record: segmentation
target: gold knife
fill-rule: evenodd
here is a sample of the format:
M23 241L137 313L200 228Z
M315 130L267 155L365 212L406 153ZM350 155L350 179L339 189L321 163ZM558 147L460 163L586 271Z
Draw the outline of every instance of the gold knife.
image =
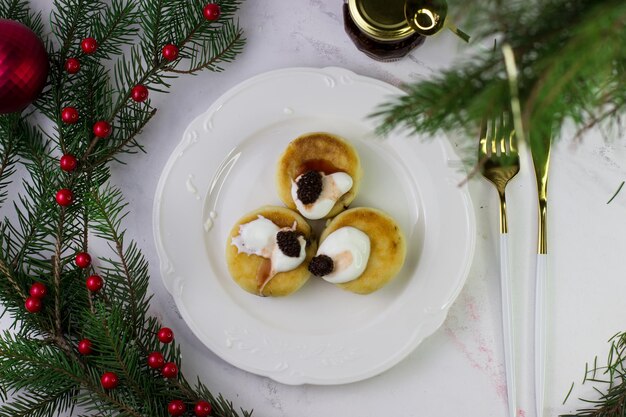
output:
M539 131L529 135L529 140L536 177L538 196L539 218L538 250L536 268L535 315L535 395L536 417L543 417L545 384L545 298L547 275L547 196L548 174L550 158L552 135L550 131ZM515 57L512 47L505 43L502 48L510 89L512 110L514 115L515 129L522 141L526 136L522 120L522 112L519 98L518 81L518 71L515 61Z
M545 385L545 333L545 299L547 275L547 189L552 135L530 135L530 144L537 183L539 215L538 251L536 269L535 314L535 400L537 417L543 417Z

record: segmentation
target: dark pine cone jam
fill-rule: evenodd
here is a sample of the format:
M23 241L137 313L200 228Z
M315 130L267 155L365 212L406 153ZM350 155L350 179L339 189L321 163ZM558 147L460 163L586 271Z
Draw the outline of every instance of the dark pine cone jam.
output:
M276 238L279 249L288 257L299 257L300 253L300 243L298 239L298 234L294 231L278 231Z
M318 199L322 191L322 175L316 171L308 171L300 177L296 183L297 187L297 198L304 204L312 204Z
M334 264L332 258L326 255L320 255L313 257L307 269L314 275L320 277L330 274L334 268Z

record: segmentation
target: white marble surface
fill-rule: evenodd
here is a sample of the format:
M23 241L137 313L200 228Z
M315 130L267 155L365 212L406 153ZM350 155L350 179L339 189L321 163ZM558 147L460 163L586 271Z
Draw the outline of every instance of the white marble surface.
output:
M295 66L339 66L396 84L424 77L451 63L463 45L447 33L430 40L404 60L394 63L375 63L355 49L343 31L340 0L244 1L239 18L249 40L244 53L221 74L207 73L174 81L171 94L152 96L159 112L140 137L148 153L125 158L128 164L113 166L113 182L122 188L132 209L126 221L128 236L137 239L152 267L151 289L155 294L152 311L174 330L184 352L183 370L191 380L197 372L213 391L222 393L239 407L255 410L255 416L329 416L358 415L364 417L386 415L444 417L455 415L474 416L505 416L506 392L500 326L497 196L489 184L478 178L471 181L470 188L475 209L478 232L475 258L467 282L443 326L400 364L381 375L365 381L341 386L287 386L238 370L216 357L191 334L175 309L173 301L161 283L152 232L152 199L162 167L188 124L226 90L250 76L273 69ZM626 247L626 192L622 192L610 205L606 204L626 175L626 146L619 139L606 144L597 133L575 146L564 140L555 148L550 176L548 329L547 416L570 411L583 404L575 397L593 395L591 386L580 386L586 363L597 355L602 362L608 349L607 338L626 328L622 313L626 308L623 251ZM525 157L522 172L508 188L512 270L519 353L520 416L533 416L530 337L536 238L536 194L531 162ZM51 6L47 0L30 1L47 13ZM569 402L561 404L573 381L577 382ZM10 321L5 317L2 322L4 328Z

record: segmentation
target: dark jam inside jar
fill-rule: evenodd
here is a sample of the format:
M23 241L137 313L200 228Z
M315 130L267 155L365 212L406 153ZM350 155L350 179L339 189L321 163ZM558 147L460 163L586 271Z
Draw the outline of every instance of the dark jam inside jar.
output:
M410 51L424 43L425 37L412 30L404 16L404 0L348 0L343 6L344 24L345 30L357 48L372 58L381 61L395 61L407 55Z

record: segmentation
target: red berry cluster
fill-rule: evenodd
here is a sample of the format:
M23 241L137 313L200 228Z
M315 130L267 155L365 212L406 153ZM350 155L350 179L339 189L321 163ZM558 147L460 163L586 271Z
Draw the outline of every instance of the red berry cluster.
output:
M148 355L148 366L153 369L160 369L163 377L168 378L175 378L178 374L178 366L173 362L165 362L164 355L160 352L153 352ZM172 342L174 338L173 332L170 328L164 327L157 332L157 337L161 343L168 344Z
M97 41L92 37L87 37L80 42L80 47L83 53L89 55L93 54L97 51L98 47ZM66 60L65 65L65 69L68 74L75 74L79 72L81 67L80 60L74 57L71 57Z
M206 20L211 22L218 20L221 14L221 9L219 4L214 3L210 3L205 5L203 9L203 15ZM161 51L163 58L167 61L171 62L176 60L179 56L179 48L176 44L169 43L164 45Z
M43 283L37 282L32 284L29 290L29 297L26 298L25 303L25 307L28 312L33 313L37 313L41 310L43 305L42 302L43 298L47 295L47 288Z
M166 378L175 378L178 374L178 366L172 362L165 362L164 355L160 352L156 351L149 354L147 360L148 366L152 369L161 370L161 375ZM172 416L182 416L187 410L186 404L181 400L172 400L168 405L168 413ZM196 403L194 407L194 412L197 417L205 417L209 416L212 410L212 406L209 402L201 400ZM162 344L170 344L174 339L174 334L170 328L164 327L157 332L157 337Z
M164 354L155 351L149 354L147 359L148 365L151 369L160 370L162 376L166 378L176 378L179 372L178 367L174 362L165 362ZM36 283L31 286L30 295L26 300L25 306L28 311L34 313L39 312L42 307L41 299L45 297L47 290L44 284ZM74 107L68 106L61 109L61 119L63 123L70 125L78 123L79 119L79 111ZM112 128L109 122L102 120L95 122L92 128L93 134L98 138L106 138L111 135ZM130 98L134 101L139 103L147 100L150 92L146 86L139 84L133 87L130 93ZM215 3L209 3L204 7L202 12L205 19L210 22L219 19L221 12L220 6ZM107 372L101 375L101 385L106 390L115 389L119 384L119 377L113 372ZM59 162L61 170L68 172L74 171L78 165L78 160L74 155L66 154L61 157ZM71 190L64 188L56 192L56 202L61 206L69 206L74 201L74 196ZM162 55L165 60L171 62L179 58L179 47L171 42L162 47ZM80 46L83 53L87 55L95 54L98 49L98 43L94 37L87 37L81 41ZM90 292L95 293L101 290L104 284L103 280L100 276L93 274L86 279L86 287ZM185 403L181 400L173 400L168 405L168 413L173 416L181 416L186 412L187 408ZM197 417L208 417L213 409L209 402L202 400L195 403L194 412ZM71 75L80 72L81 63L78 58L71 57L66 60L64 67L67 73ZM77 267L84 269L91 267L91 256L85 252L78 252L75 257L75 263ZM81 355L87 356L93 354L93 345L91 340L85 338L78 342L77 349ZM166 344L171 343L174 338L172 330L166 327L159 329L157 336L160 342Z
M185 404L182 400L172 400L168 405L168 413L172 416L176 417L181 416L186 412L187 408ZM204 400L200 400L195 404L194 409L194 414L198 417L205 417L209 416L212 410L212 407L210 403Z

